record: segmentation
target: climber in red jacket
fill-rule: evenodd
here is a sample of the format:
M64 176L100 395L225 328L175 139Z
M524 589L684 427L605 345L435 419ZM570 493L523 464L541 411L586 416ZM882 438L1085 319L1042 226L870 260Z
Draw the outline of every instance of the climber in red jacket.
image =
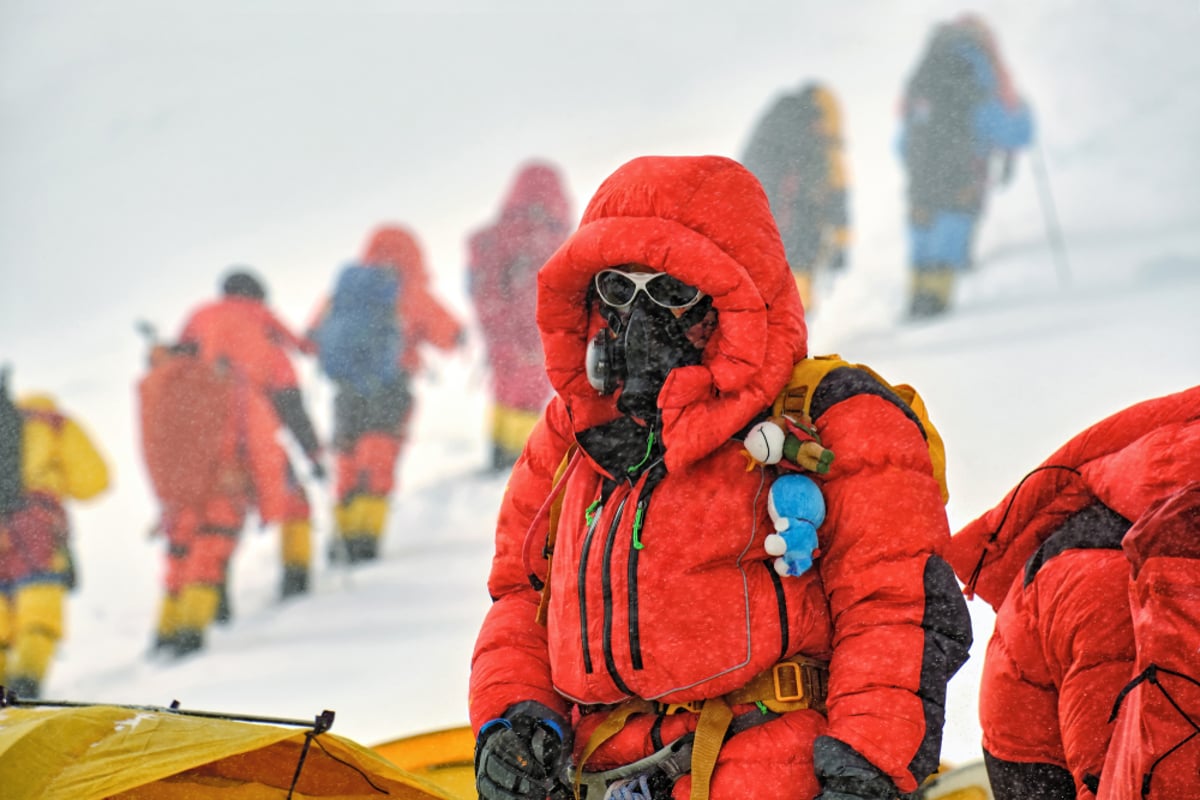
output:
M746 430L766 416L808 350L803 310L763 188L749 172L731 159L709 156L635 158L608 178L590 201L579 227L539 273L537 317L555 395L515 465L499 515L489 591L494 600L475 645L470 684L470 715L477 737L476 782L482 799L566 796L576 782L588 786L588 796L644 797L887 799L912 790L938 766L946 683L966 657L971 627L952 568L937 554L949 544L947 521L923 428L896 394L859 368L834 369L814 390L812 432L837 456L825 474L812 473L827 510L810 570L781 576L764 544L778 509L767 499L780 482L777 469L746 461Z
M1130 601L1142 596L1130 583L1131 563L1126 554L1131 528L1158 502L1164 501L1200 476L1200 386L1126 408L1079 433L1030 473L998 505L955 534L949 557L963 583L997 610L994 633L988 645L980 692L983 750L996 800L1036 797L1092 798L1106 786L1114 704L1142 665L1143 646L1136 634ZM1199 644L1194 623L1180 632L1177 646L1194 654ZM1181 756L1163 768L1163 774L1186 757ZM1170 792L1152 797L1180 797Z

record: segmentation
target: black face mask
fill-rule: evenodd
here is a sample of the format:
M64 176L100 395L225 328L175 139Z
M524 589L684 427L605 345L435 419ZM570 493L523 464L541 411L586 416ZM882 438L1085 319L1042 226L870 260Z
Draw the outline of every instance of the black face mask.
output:
M588 347L587 370L589 381L602 394L612 393L619 386L623 387L616 406L623 414L651 421L657 416L657 398L670 371L677 367L700 364L703 350L690 343L686 334L691 327L705 317L711 307L711 298L706 297L677 318L672 311L655 303L643 293L639 293L626 313L621 313L601 302L600 311L609 327L599 331Z

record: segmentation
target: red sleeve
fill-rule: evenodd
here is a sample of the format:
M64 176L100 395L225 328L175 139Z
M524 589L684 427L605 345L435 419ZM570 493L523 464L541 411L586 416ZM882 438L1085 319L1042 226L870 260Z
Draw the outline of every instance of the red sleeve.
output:
M440 303L430 294L424 293L419 306L413 317L413 321L417 341L426 342L442 350L450 350L457 344L462 332L462 327L459 321Z
M572 440L565 410L556 399L535 427L519 460L515 464L500 510L497 525L495 551L488 587L494 602L485 619L475 645L470 680L470 721L476 732L488 720L499 717L511 704L532 699L564 714L568 711L564 699L552 689L545 627L534 620L540 596L530 584L522 556L528 531L550 493L554 478Z
M850 746L891 777L901 791L909 792L938 764L946 683L966 657L971 637L969 616L950 567L938 555L949 542L948 523L922 430L891 392L852 393L864 374L856 370L841 376L852 388L838 395L816 421L825 445L835 452L835 460L823 487L828 515L821 529L822 556L819 562L834 622L833 655L830 668L828 734ZM816 390L819 397L828 379Z
M302 351L305 346L304 341L294 333L274 314L267 310L265 317L265 323L269 331L271 338L279 344L297 351Z
M287 454L276 437L278 425L274 410L267 399L260 392L243 385L239 390L239 398L243 412L240 416L244 446L245 467L253 484L257 510L263 522L273 522L281 520L285 513L289 497L287 478L288 468Z

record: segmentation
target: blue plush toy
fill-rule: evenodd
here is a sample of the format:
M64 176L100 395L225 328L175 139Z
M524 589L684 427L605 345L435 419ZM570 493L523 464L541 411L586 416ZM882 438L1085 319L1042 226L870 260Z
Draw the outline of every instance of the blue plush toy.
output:
M808 570L819 553L816 529L824 522L826 508L822 494L814 481L803 475L792 473L775 478L768 495L768 511L777 532L766 537L764 545L767 554L777 556L773 565L780 575L799 576Z

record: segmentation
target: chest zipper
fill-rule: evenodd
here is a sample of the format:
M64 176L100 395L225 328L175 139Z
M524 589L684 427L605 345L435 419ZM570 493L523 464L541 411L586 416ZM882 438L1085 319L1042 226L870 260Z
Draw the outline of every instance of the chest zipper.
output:
M587 525L584 540L580 550L579 564L577 570L577 599L579 610L579 619L581 643L584 667L587 674L593 673L594 669L591 655L587 619L588 621L586 594L587 582L587 570L591 548L595 532L602 514L604 505L611 491L611 487L607 486L601 489L600 497L593 501L584 512ZM616 513L619 520L620 507Z
M603 608L603 629L602 650L607 671L617 687L626 694L633 694L621 679L618 673L612 648L612 636L614 611L613 602L612 569L612 552L628 498L627 494L621 500L615 512L604 541L603 558L601 569Z

